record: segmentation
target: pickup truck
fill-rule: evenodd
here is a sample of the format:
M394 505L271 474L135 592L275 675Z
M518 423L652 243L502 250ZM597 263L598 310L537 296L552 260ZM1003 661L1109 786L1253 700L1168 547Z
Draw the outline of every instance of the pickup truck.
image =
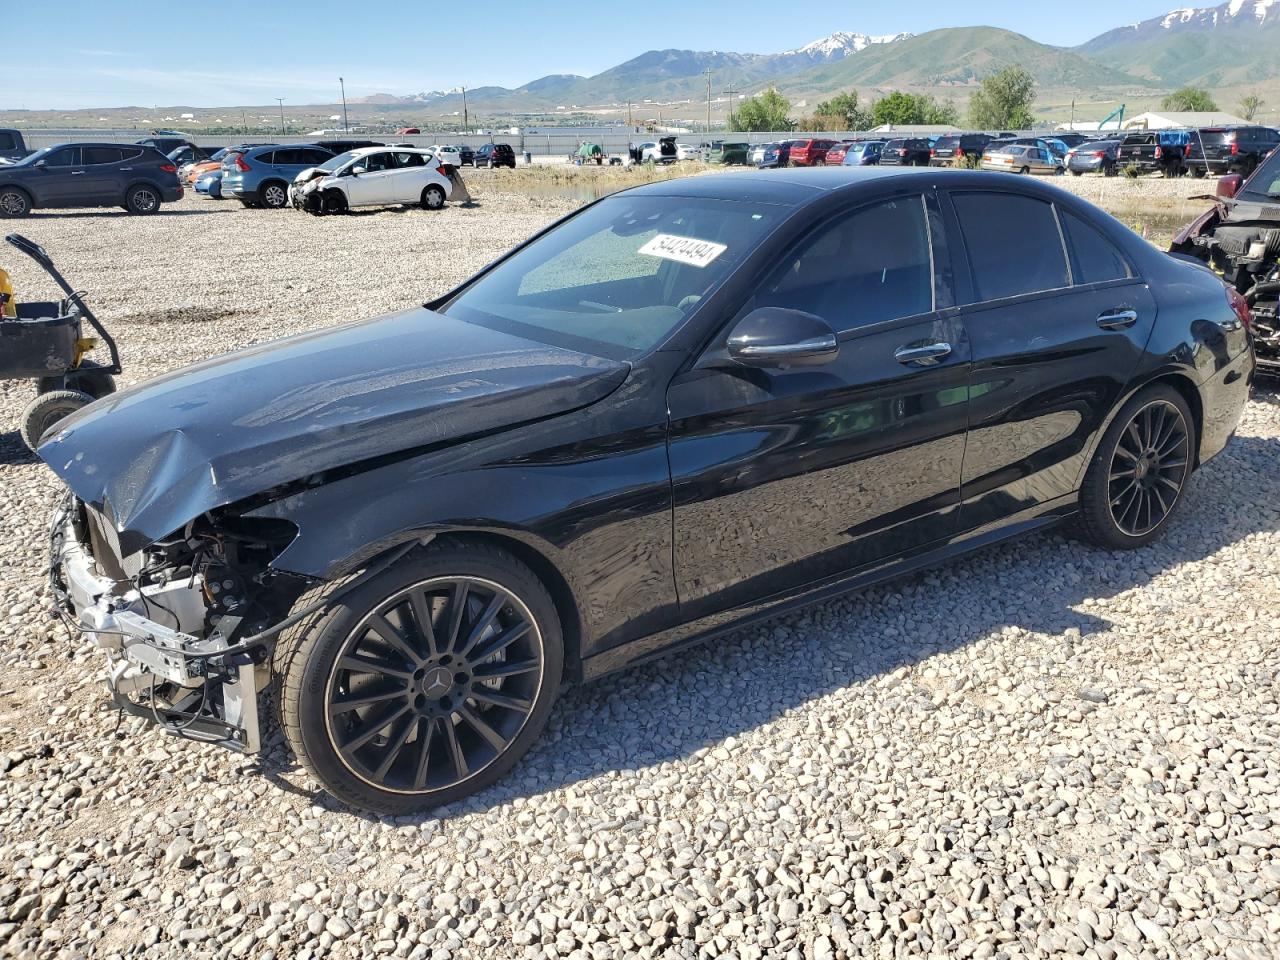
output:
M1166 177L1177 177L1186 172L1186 158L1190 135L1185 131L1141 131L1127 134L1116 149L1116 166L1122 170L1128 167L1136 167L1141 173L1160 172Z
M1193 176L1239 173L1247 177L1280 142L1280 133L1271 128L1257 125L1236 127L1203 128L1192 133L1187 165Z
M34 151L27 148L23 136L19 130L7 128L0 128L0 163L11 162L21 159Z

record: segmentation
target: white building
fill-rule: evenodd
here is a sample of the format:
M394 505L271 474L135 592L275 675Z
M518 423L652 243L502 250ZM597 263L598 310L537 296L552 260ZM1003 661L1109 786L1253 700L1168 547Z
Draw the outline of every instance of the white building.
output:
M1124 121L1124 129L1148 129L1152 130L1186 128L1196 128L1241 125L1246 125L1250 121L1222 111L1182 112L1154 111L1135 116Z

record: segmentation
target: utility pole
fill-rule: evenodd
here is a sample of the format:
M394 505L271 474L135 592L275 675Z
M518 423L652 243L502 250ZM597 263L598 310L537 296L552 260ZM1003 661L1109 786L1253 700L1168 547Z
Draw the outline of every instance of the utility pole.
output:
M712 89L711 84L712 72L709 67L705 72L707 84L707 112L706 129L708 141L710 139L712 98Z
M283 98L277 97L280 112L281 132L282 136L286 134L285 127L285 123L283 111Z
M245 110L242 107L242 132L247 135L248 134L247 119Z
M345 97L345 90L344 77L339 77L342 96L343 112L344 133L349 132L348 122L347 103Z
M1071 112L1070 125L1069 129L1074 131L1075 115L1075 99L1073 98L1071 102Z
M634 132L634 127L632 121L632 105L631 101L627 101L627 123L629 128Z
M466 89L464 85L461 88L464 111L464 134L469 133L469 117L466 98Z
M728 132L732 117L733 103L733 88L731 80L727 88L728 104L725 121L725 126L726 132Z

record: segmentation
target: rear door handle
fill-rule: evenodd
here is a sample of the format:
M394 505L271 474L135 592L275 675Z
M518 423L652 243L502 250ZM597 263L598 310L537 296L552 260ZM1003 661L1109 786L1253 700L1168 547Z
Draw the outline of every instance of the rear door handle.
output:
M1104 330L1115 330L1126 329L1133 326L1138 318L1137 311L1129 309L1122 309L1104 312L1097 317L1097 325Z
M82 175L86 172L82 170L75 170L71 171L71 175L75 176Z
M951 353L953 347L948 343L939 341L925 344L902 346L895 351L894 356L897 361L905 365L916 365L925 366L935 364Z

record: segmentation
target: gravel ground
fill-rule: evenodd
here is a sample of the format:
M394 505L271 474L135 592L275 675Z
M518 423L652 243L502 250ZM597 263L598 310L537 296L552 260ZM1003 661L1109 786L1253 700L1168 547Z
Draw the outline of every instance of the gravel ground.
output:
M853 958L858 957L1274 957L1280 950L1280 474L1280 402L1260 393L1229 450L1195 477L1183 513L1158 545L1116 556L1050 534L991 549L928 574L811 608L565 695L541 741L506 781L470 801L425 817L374 820L337 807L296 769L274 731L256 760L173 739L107 709L97 653L45 618L41 568L53 477L23 452L13 428L31 386L0 383L0 768L0 955L13 956L542 958L719 957ZM32 217L20 230L45 245L120 338L128 383L235 346L414 303L447 287L572 204L499 194L477 173L478 206L319 219L189 199L148 220L101 212ZM34 299L38 278L28 262L5 255L20 293ZM1169 188L1155 180L1123 195L1141 205Z

